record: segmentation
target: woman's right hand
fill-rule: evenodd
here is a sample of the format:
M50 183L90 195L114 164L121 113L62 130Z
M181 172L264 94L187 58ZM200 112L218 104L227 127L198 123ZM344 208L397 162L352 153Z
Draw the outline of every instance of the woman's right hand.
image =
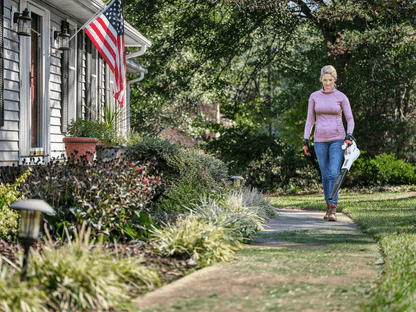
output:
M310 156L312 155L308 152L309 146L309 141L308 139L304 139L303 144L303 149L306 156Z

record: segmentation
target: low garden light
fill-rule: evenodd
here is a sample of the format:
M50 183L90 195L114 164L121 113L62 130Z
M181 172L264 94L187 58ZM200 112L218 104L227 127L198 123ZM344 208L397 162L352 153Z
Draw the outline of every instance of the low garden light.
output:
M239 187L243 185L245 183L245 179L243 177L239 176L232 176L231 178L233 181L233 183L235 187Z
M24 255L22 271L22 280L26 279L28 261L29 257L29 250L35 241L41 239L42 235L43 217L43 213L52 214L56 214L52 207L42 200L36 199L24 199L26 200L21 200L14 203L9 207L12 209L21 210L21 214L20 223L18 231L18 238L21 243L24 247Z

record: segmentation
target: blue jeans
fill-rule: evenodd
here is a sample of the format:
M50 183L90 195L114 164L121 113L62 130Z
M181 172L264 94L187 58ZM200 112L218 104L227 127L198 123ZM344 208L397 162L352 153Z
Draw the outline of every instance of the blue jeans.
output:
M335 140L337 141L325 142L315 142L314 145L315 152L317 157L322 177L322 183L326 202L337 204L338 200L338 192L333 200L329 200L330 196L336 180L340 172L341 167L343 162L344 151L341 147L343 143L343 140Z

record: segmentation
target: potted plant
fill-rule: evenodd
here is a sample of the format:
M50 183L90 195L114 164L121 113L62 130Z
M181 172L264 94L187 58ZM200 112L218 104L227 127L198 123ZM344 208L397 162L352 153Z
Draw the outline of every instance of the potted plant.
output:
M84 120L79 118L68 125L67 135L70 135L62 139L65 144L66 154L68 158L71 157L75 158L76 161L81 161L82 157L86 157L89 162L93 161L96 145L99 140L102 136L104 131L103 125L98 122L94 121Z
M119 133L119 129L122 127L122 123L125 119L125 112L120 107L116 107L113 109L108 105L102 105L102 112L100 116L95 116L102 120L103 127L106 129L102 133L102 135L96 149L96 155L98 160L101 160L109 158L111 159L122 158L124 153L123 153L126 141L124 137Z
M111 159L122 158L121 154L125 143L124 137L119 134L112 128L108 124L104 124L105 126L105 130L100 138L99 142L96 147L96 156L98 160L101 160L109 158Z

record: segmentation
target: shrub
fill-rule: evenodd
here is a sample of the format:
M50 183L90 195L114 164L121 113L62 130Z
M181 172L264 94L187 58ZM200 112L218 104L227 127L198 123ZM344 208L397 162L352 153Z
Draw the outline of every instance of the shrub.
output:
M67 244L60 246L53 244L51 239L43 247L41 252L37 250L32 252L28 269L27 282L20 282L20 273L2 272L0 279L0 297L0 302L3 303L2 311L40 311L106 311L128 302L146 290L160 284L159 278L156 272L141 265L142 260L138 258L120 258L115 254L102 249L100 244L96 245L89 239L91 227L85 232L85 223L79 234L75 231L75 241L69 240ZM22 309L22 305L26 305L26 309Z
M42 290L30 283L20 281L20 275L13 271L11 271L9 266L3 264L3 260L0 260L0 311L5 312L18 312L16 311L29 312L48 311L45 303L47 299L45 293L41 291Z
M158 172L163 172L165 178L168 180L174 175L178 174L177 170L168 163L168 159L172 158L173 156L178 154L180 148L178 145L174 144L155 136L144 136L139 138L135 138L135 140L131 142L132 144L128 146L126 153L127 158L133 161L139 161L144 162L150 160L154 160L155 168Z
M211 189L217 187L221 180L228 177L228 168L224 163L215 157L195 148L187 149L157 137L145 136L127 148L127 155L128 159L134 161L149 159L155 159L155 170L163 173L165 181L155 198L159 207L161 207L164 211L181 210L183 205L194 199L197 199L201 193Z
M248 163L244 174L248 184L259 189L275 191L276 190L297 190L308 189L306 190L316 189L320 184L320 174L310 162L297 156L293 147L285 146L281 152L283 154L275 154L272 149L268 148L261 156L259 160L254 160Z
M31 258L30 269L27 279L42 281L43 289L52 303L62 311L65 306L69 310L75 311L88 309L97 310L107 310L129 300L143 291L143 286L159 285L159 279L157 273L141 265L141 259L132 257L126 258L120 258L102 249L99 244L93 251L94 242L89 240L91 226L85 233L82 228L79 235L75 235L76 239L58 248L54 247L51 240L43 249L42 253L34 252Z
M194 213L198 220L209 220L215 225L226 228L231 230L232 235L237 239L245 243L252 241L253 237L258 231L263 229L263 224L266 219L276 216L276 210L272 207L269 198L264 198L262 194L255 189L243 188L242 190L229 192L219 197L202 195L200 203L194 203L190 209Z
M163 255L180 257L186 259L190 258L198 262L199 266L203 266L216 261L230 261L233 257L234 251L243 248L235 238L230 235L229 230L223 228L215 225L210 220L199 220L192 215L182 219L178 219L175 224L169 224L160 229L154 229L151 238L157 250Z
M55 208L56 216L46 216L52 233L63 235L63 227L67 225L71 230L85 221L93 226L95 234L104 234L113 239L127 239L136 238L147 234L145 227L149 225L150 220L146 206L152 199L161 182L161 176L152 176L148 173L151 163L139 165L122 161L110 160L112 161L76 164L71 161L61 163L54 160L43 166L34 166L31 174L25 183L20 186L21 193L28 198L38 198L44 200Z
M281 190L287 191L310 190L319 187L320 183L320 176L318 164L299 157L294 147L285 143L280 139L276 137L263 134L256 134L253 129L239 127L235 128L226 129L219 138L209 141L205 148L216 155L225 163L230 166L230 173L240 175L246 178L246 183L251 186L259 189L272 191Z
M246 207L249 209L255 209L262 218L267 219L278 216L275 207L271 204L271 200L269 196L265 196L255 188L245 187L240 190L236 191L231 191L229 194L230 201L232 201L232 198L236 198L240 202L242 206Z
M25 181L25 179L30 175L30 170L28 170L18 178L12 185L0 183L0 238L11 240L14 238L17 233L18 225L19 213L15 210L10 209L9 207L12 203L16 201L24 198L17 189L18 186Z
M223 162L212 156L206 154L202 151L197 149L181 149L176 155L168 158L168 164L178 172L177 177L168 182L165 198L158 203L166 210L175 209L180 211L191 202L199 199L200 195L225 186L224 180L227 178L227 168Z
M394 154L383 154L372 157L365 152L361 152L360 157L356 160L351 168L351 172L347 177L345 183L346 186L356 186L354 185L371 186L397 185L410 184L416 184L416 175L415 168L412 164L408 163L401 159L397 159Z
M252 129L248 127L233 127L225 130L220 137L209 141L206 145L206 150L217 156L225 163L229 166L231 176L232 175L237 174L241 175L244 172L246 172L246 168L249 163L255 160L259 160L266 149L270 148L274 154L281 154L281 150L282 144L276 144L276 138L263 134L255 134Z

